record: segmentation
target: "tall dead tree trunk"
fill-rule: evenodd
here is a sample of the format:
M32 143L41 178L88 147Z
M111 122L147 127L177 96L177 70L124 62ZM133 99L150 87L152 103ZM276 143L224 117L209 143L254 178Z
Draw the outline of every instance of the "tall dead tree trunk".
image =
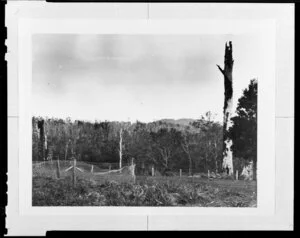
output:
M123 131L121 127L119 135L120 136L119 143L119 169L123 168L122 167L122 163L123 149Z
M224 69L222 69L218 64L217 66L223 75L224 76L225 98L224 100L223 117L223 169L227 170L228 175L232 175L233 173L233 169L232 152L231 148L232 142L228 135L228 131L230 126L230 120L232 112L232 98L233 94L232 79L233 61L232 52L232 43L233 42L229 41L229 46L226 41L225 48L225 52Z
M40 156L41 157L44 162L46 158L45 143L45 133L44 124L45 126L44 120L40 120L39 122L38 120L38 127L40 134L39 152Z
M45 150L44 154L45 160L48 160L48 151L49 153L48 149L47 136L46 130L45 132L44 147L44 152Z

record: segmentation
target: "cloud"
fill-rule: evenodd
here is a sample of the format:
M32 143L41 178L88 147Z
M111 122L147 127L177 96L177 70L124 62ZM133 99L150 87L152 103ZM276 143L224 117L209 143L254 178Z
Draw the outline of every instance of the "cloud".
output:
M209 110L222 115L224 82L222 77L215 64L223 65L225 40L233 40L235 65L234 66L234 96L236 102L242 91L248 84L253 74L258 75L263 67L263 63L259 53L261 48L259 37L251 35L232 36L224 35L191 35L187 36L173 35L33 35L33 85L34 113L44 115L104 120L124 120L128 119L146 121L161 118L168 118L197 117Z

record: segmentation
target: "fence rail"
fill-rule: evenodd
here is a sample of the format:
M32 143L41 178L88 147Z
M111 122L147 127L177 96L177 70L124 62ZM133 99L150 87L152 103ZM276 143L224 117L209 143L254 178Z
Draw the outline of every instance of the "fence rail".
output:
M89 163L82 161L78 161L74 160L61 160L63 161L55 160L42 162L38 161L33 161L33 176L48 176L52 177L61 178L68 176L72 176L73 183L76 184L76 177L83 177L97 182L102 181L112 180L123 181L135 181L136 175L135 169L136 171L135 165L132 160L130 165L125 166L120 169L111 169L111 166L105 162L106 168L99 167L100 163L95 164ZM190 177L196 178L217 179L227 179L244 180L241 173L240 175L237 170L234 176L230 176L223 173L221 174L208 170L206 174L205 172L189 174L189 170L183 169L179 169L176 171L169 171L169 174L162 174L152 166L149 172L148 176L154 177L167 176ZM141 173L139 176L143 176Z
M72 177L73 185L76 186L77 178L82 178L94 181L100 183L107 181L113 181L111 180L122 182L135 182L135 164L131 164L120 169L111 170L110 167L104 170L93 164L88 164L84 162L75 160L63 161L55 160L43 162L34 162L32 166L33 166L33 177L38 176L43 176L50 177L58 179L70 176Z

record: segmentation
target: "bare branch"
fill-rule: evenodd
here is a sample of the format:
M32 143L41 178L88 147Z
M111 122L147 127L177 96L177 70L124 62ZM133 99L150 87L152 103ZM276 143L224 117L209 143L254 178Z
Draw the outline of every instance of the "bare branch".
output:
M223 69L218 65L217 66L223 75L225 75L225 73Z

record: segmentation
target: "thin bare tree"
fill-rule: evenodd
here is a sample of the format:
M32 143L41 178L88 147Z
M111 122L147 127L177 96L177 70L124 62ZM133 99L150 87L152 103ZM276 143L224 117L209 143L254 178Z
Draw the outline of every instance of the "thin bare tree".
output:
M181 145L182 148L185 153L187 154L189 162L189 176L192 176L192 160L190 150L190 143L188 142L187 135L184 135L183 138Z
M123 128L120 128L119 137L119 169L123 168L122 167L123 151Z

